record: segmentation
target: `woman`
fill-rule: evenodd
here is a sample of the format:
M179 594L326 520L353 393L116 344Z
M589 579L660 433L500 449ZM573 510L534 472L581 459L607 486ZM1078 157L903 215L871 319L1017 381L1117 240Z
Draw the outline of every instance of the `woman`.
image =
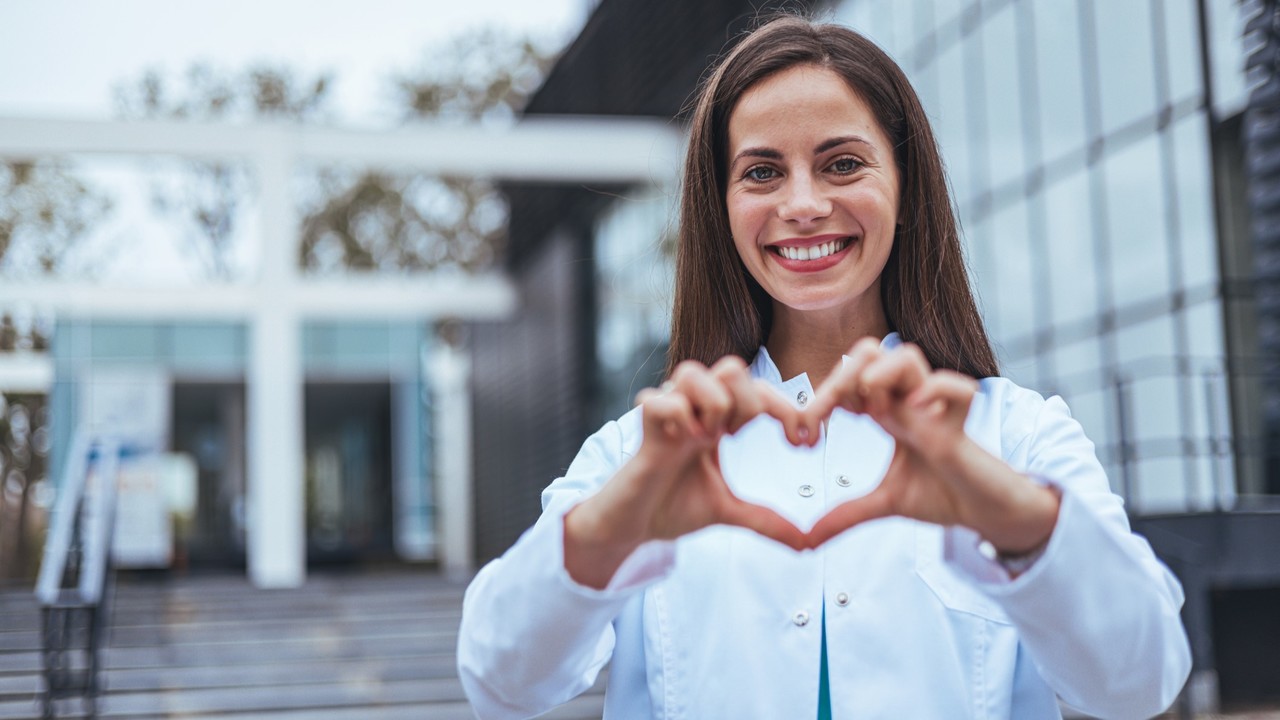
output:
M1090 444L1059 398L1046 399L1001 378L969 289L938 152L922 108L900 69L874 45L850 30L789 17L767 23L739 42L704 82L694 114L685 173L669 374L662 388L641 392L636 409L592 435L570 467L543 495L544 515L505 556L482 569L466 596L459 649L462 681L480 717L527 717L544 711L588 689L609 662L606 718L1058 718L1058 699L1102 717L1146 717L1167 708L1186 679L1191 659L1179 617L1182 589L1128 525Z

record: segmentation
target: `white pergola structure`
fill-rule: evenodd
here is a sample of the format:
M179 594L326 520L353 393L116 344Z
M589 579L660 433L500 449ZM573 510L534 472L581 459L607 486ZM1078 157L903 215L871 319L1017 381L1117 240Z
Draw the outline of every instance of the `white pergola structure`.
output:
M25 159L65 155L152 155L247 161L257 171L262 246L256 277L246 283L154 288L49 281L0 283L0 306L22 303L81 318L237 319L251 327L247 379L247 559L250 578L259 588L298 586L306 579L301 323L305 319L498 319L514 311L517 301L513 284L500 273L432 278L307 278L298 271L299 222L288 189L293 169L301 162L505 180L587 183L647 183L672 188L684 137L676 125L660 121L571 117L538 117L506 127L423 125L391 131L356 131L285 124L223 125L168 122L104 122L0 118L0 158ZM440 553L445 568L462 569L470 564L469 453L465 434L437 447L437 466L456 476L440 480L452 486L439 493Z

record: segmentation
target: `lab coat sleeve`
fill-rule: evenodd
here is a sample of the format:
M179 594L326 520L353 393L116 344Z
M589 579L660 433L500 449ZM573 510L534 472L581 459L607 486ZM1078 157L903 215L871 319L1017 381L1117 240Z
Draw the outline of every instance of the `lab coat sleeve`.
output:
M1058 396L1047 400L1023 390L1010 409L1018 424L1031 430L1023 436L1005 439L1011 446L1005 458L1016 469L1061 489L1061 502L1058 521L1042 556L1024 573L1012 580L980 547L980 539L971 531L955 527L948 532L945 550L950 565L999 603L1018 629L1021 641L1046 681L1066 703L1086 713L1106 718L1147 718L1164 711L1175 699L1190 673L1190 647L1179 614L1184 597L1180 583L1155 555L1147 541L1131 532L1121 499L1112 492L1093 445Z
M617 422L611 422L587 440L565 475L543 492L543 515L503 556L484 566L467 589L464 599L457 657L461 683L479 718L528 718L542 713L589 689L613 652L615 638L612 623L629 599L666 574L675 562L672 542L652 542L642 546L625 561L603 592L582 586L570 578L563 563L563 517L571 508L597 490L615 473L625 459L622 432Z

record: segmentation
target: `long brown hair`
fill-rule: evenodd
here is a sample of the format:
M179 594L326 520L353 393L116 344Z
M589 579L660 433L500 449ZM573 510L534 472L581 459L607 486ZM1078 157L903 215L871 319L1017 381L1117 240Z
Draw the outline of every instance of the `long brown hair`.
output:
M709 364L726 355L735 354L750 362L770 334L773 301L745 269L732 240L726 207L729 117L739 98L760 80L795 65L810 64L834 70L862 97L893 144L901 182L900 205L906 209L881 279L882 300L890 327L904 340L918 345L935 368L950 368L977 378L998 375L998 365L971 292L941 158L929 123L917 96L898 65L869 40L847 28L789 15L773 19L743 37L704 78L697 93L683 178L671 339L667 360L668 376L679 362L691 358Z

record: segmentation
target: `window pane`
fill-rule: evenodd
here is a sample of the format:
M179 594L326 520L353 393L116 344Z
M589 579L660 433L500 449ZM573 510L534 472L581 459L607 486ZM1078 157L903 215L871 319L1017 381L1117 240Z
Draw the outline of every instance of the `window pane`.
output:
M972 195L972 180L968 148L971 142L968 133L968 124L966 118L966 100L968 96L966 89L961 44L954 44L940 55L937 62L938 69L940 109L936 127L945 163L959 203L964 204Z
M1025 202L1018 202L997 213L994 218L991 241L996 253L997 313L1000 317L1000 340L1008 344L1033 334L1036 328L1034 285L1035 279L1029 240Z
M934 130L935 136L937 136L941 114L940 98L939 94L937 62L931 62L924 67L910 76L911 83L917 94Z
M1185 473L1184 460L1179 457L1142 460L1136 464L1136 487L1133 493L1136 509L1146 513L1150 513L1180 511L1186 509Z
M1216 283L1219 277L1216 232L1214 223L1212 179L1209 160L1208 133L1203 112L1199 112L1178 122L1172 130L1175 158L1177 185L1178 220L1180 225L1181 259L1184 288L1193 288Z
M151 363L159 363L166 360L165 335L156 325L145 323L119 322L102 322L93 324L90 329L92 354L94 360L127 360Z
M1098 266L1094 250L1094 240L1091 223L1092 209L1086 173L1082 171L1048 187L1045 195L1047 223L1047 239L1050 277L1052 322L1058 326L1097 316L1097 282Z
M897 56L900 62L909 62L917 43L916 22L916 2L894 2L892 6L892 34L894 46L897 50Z
M243 368L245 363L246 329L244 325L225 323L187 323L174 323L172 330L173 365L178 369L195 368L236 370Z
M1034 0L1033 9L1042 147L1047 161L1084 148L1086 142L1084 94L1083 90L1079 14L1078 5L1057 0Z
M1116 333L1117 361L1126 372L1132 373L1134 369L1141 369L1143 362L1149 365L1152 360L1166 360L1175 354L1173 335L1172 317L1165 315L1120 329Z
M1207 0L1211 65L1211 70L1215 109L1220 117L1227 117L1245 108L1248 95L1244 69L1243 30L1239 7L1239 0Z
M958 21L963 8L969 5L972 0L934 0L934 20L938 28Z
M997 251L991 228L991 223L985 219L977 222L967 222L963 224L963 235L965 242L965 253L971 272L972 284L978 306L990 335L994 338L999 337L1000 333L996 276L997 270L994 260Z
M1095 17L1094 28L1096 33L1103 133L1108 134L1137 120L1154 115L1157 103L1152 40L1152 21L1149 2L1128 0L1119 2L1099 2L1093 4Z
M1174 103L1198 95L1201 90L1200 44L1196 0L1163 0L1160 6L1163 10L1166 41L1166 60L1169 73L1170 101Z
M1221 301L1216 298L1209 301L1200 303L1186 309L1184 313L1188 338L1188 351L1193 357L1214 359L1225 356L1225 343L1223 338Z
M1072 415L1081 425L1086 436L1098 446L1106 448L1110 443L1106 430L1106 418L1109 413L1112 402L1112 396L1105 390L1093 390L1088 392L1074 393L1066 398Z
M987 124L985 124L991 184L994 188L1019 179L1024 175L1022 104L1018 80L1018 59L1014 7L1008 6L984 23L983 44Z
M1156 136L1151 136L1106 159L1104 166L1107 192L1109 239L1113 297L1117 307L1167 294L1169 290L1166 223L1160 178L1162 165Z
M1135 379L1130 386L1130 392L1132 415L1130 428L1136 441L1165 440L1176 439L1182 436L1181 420L1182 416L1176 378L1166 375L1161 375L1156 377Z

